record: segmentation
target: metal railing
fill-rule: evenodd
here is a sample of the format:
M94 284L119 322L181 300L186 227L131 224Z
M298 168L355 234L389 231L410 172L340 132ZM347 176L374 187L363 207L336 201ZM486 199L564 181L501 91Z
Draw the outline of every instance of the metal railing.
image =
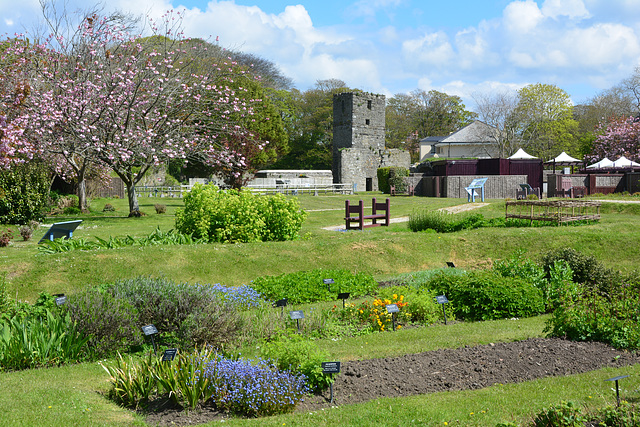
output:
M252 192L265 195L278 193L291 195L308 194L314 195L331 193L334 194L354 194L354 184L326 184L316 185L306 184L302 185L282 184L277 184L274 186L269 186L249 185L246 187L252 191Z
M184 192L187 192L191 190L191 186L187 185L182 185L178 186L167 187L163 186L136 186L135 190L139 198L140 197L168 197L181 198Z
M296 195L307 194L317 195L322 194L354 194L354 184L335 184L313 185L303 185L279 184L274 186L264 186L250 185L246 187L254 193L263 195L276 194ZM189 185L171 186L136 186L135 189L138 197L170 197L181 198L183 194L190 191L192 187Z

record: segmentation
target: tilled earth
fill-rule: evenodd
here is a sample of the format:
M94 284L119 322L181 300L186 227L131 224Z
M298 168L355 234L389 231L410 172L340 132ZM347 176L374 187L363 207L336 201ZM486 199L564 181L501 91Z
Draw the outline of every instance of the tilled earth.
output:
M335 405L344 405L362 402L382 397L397 397L431 393L441 391L478 389L498 384L514 383L552 376L561 376L582 373L605 367L620 367L640 363L640 355L617 350L600 343L581 343L552 338L548 339L538 338L517 342L501 343L448 350L440 350L389 358L344 362L334 384ZM187 413L178 408L163 407L148 414L147 421L150 425L192 425L222 418L226 416L208 408ZM331 406L328 392L308 398L298 406L298 411L312 411Z

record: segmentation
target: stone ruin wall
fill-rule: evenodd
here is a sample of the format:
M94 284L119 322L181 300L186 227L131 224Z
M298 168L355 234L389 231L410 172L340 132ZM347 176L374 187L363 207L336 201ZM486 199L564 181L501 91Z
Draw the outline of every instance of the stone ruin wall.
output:
M370 182L371 190L378 190L377 169L381 167L391 166L410 167L410 156L408 152L401 150L390 150L385 148L385 95L358 93L342 93L334 96L333 107L334 123L333 146L333 171L335 183L356 183L357 192L367 190L367 181Z

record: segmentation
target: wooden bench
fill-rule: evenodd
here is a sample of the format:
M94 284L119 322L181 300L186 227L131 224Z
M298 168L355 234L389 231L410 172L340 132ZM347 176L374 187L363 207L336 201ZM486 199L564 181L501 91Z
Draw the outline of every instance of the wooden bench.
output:
M376 198L372 198L372 215L365 215L364 210L364 203L361 199L358 205L351 205L348 199L345 202L345 214L346 228L347 230L356 229L363 230L364 228L380 226L388 226L390 223L390 200L388 197L384 203L377 203ZM371 223L365 225L365 220L371 220ZM358 226L352 226L352 223L356 223ZM379 220L385 220L381 223L377 222ZM351 214L357 214L354 216Z
M410 196L413 196L414 194L414 186L412 185L407 184L406 188L407 188L406 194ZM396 190L395 186L391 185L390 188L390 194L391 196L395 196L398 194L403 194L401 193L397 193Z

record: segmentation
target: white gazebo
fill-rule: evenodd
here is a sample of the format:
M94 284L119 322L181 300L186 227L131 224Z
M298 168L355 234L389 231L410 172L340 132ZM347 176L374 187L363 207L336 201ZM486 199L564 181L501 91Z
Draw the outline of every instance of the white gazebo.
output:
M527 153L521 148L520 148L511 156L507 158L510 159L536 159L536 157L531 155Z
M587 165L587 169L597 169L608 168L613 167L614 162L605 157L599 161L591 165Z
M547 164L553 164L554 173L555 171L556 165L563 166L570 166L572 167L582 163L582 161L573 157L569 155L564 151L555 158L544 163Z
M640 164L631 160L626 158L625 156L621 156L620 158L613 162L612 167L618 168L622 168L627 167L627 168L632 167L640 167Z

